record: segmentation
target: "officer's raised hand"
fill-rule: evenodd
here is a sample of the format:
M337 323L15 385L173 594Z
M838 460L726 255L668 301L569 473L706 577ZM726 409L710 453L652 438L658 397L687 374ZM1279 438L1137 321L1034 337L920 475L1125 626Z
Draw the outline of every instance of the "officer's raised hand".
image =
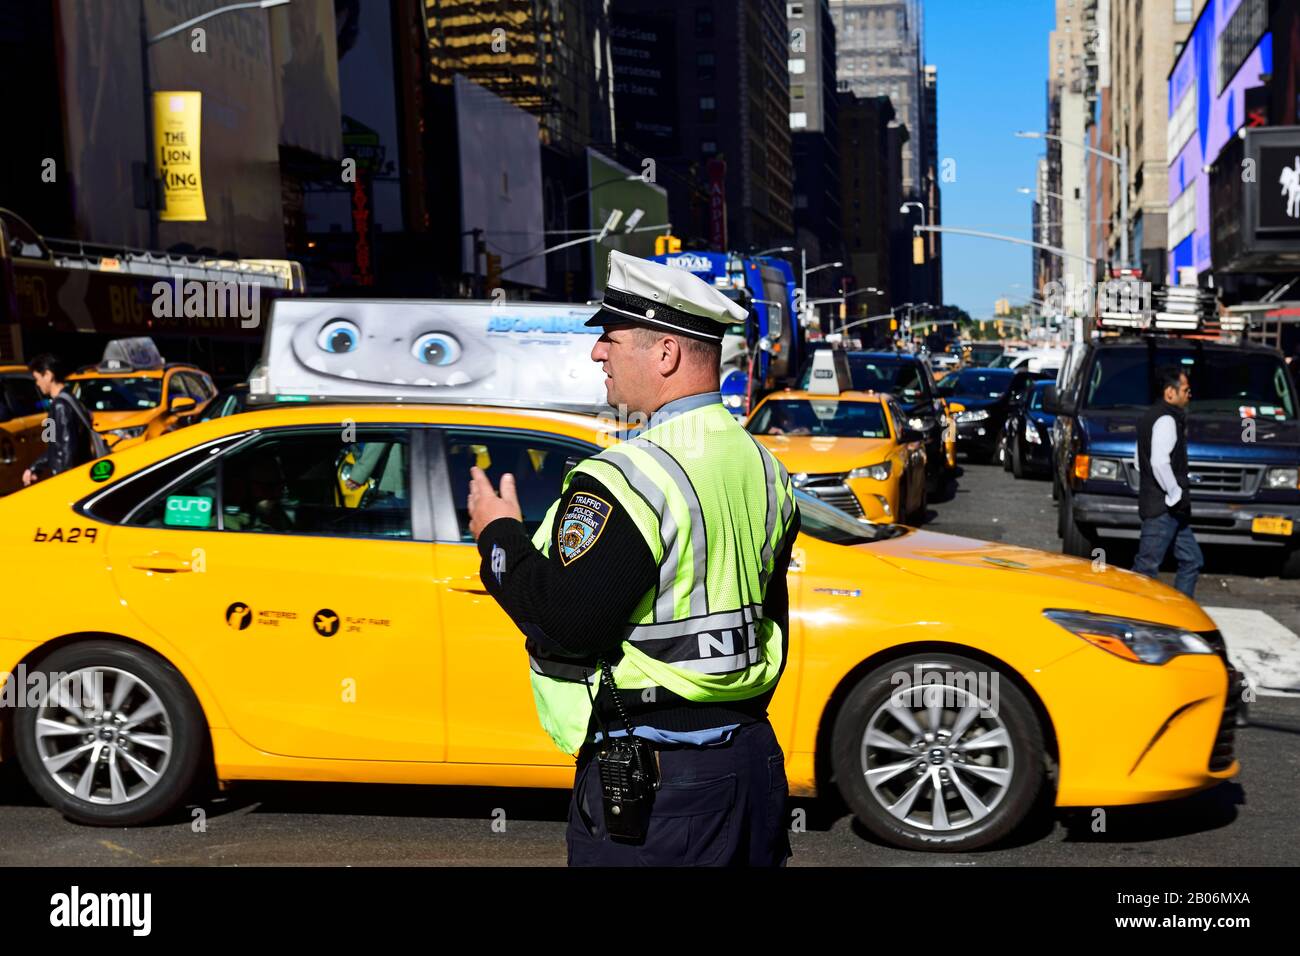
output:
M486 527L499 518L512 518L522 522L522 514L517 496L514 476L506 473L502 478L499 496L482 469L476 466L471 468L471 478L469 486L468 508L470 519L470 532L476 541Z

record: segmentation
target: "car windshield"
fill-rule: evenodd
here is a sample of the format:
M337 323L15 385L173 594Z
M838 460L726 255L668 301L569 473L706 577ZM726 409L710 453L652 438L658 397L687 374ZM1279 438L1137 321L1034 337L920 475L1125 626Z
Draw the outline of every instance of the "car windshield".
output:
M116 377L79 380L72 383L73 395L90 411L130 411L158 407L161 394L161 378L145 377Z
M828 505L806 492L797 490L795 494L800 514L800 532L829 543L853 545L883 540L907 533L906 527L895 525L879 525L855 519L841 511Z
M755 435L823 436L863 438L888 438L889 433L882 407L878 402L796 399L781 399L766 401L757 411L749 423L748 430Z
M1012 354L1005 354L1004 352L986 366L992 368L1011 368L1020 355Z
M1043 399L1046 388L1051 383L1045 382L1045 383L1036 385L1030 390L1029 407L1032 410L1043 410Z
M1003 354L1003 348L999 345L977 345L971 347L970 359L973 364L985 365L999 357Z
M945 396L962 395L983 398L1000 398L1007 390L1014 376L1009 370L991 370L990 369L966 369L955 375L949 375L938 386L940 393Z
M1084 386L1084 407L1095 410L1134 409L1145 408L1159 400L1155 371L1163 366L1178 366L1187 371L1192 393L1188 410L1189 414L1218 414L1274 420L1296 420L1297 414L1296 397L1285 366L1280 357L1266 352L1246 352L1222 348L1197 350L1130 348L1099 349Z

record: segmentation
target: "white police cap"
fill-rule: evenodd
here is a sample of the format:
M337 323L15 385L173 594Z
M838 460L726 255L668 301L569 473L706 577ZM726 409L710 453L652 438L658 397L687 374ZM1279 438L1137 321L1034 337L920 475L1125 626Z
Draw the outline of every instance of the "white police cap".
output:
M631 323L680 333L710 341L721 342L726 329L731 324L744 322L748 314L747 310L698 277L688 271L628 255L612 249L609 255L609 271L601 308L585 325L599 327L616 323Z

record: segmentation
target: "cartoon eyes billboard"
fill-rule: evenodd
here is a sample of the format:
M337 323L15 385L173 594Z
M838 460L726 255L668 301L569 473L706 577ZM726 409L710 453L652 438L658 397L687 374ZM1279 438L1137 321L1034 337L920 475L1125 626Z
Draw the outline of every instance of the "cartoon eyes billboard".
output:
M597 308L563 304L444 300L283 299L275 302L260 368L249 381L252 396L381 399L404 401L501 401L588 409L605 407L604 374L589 354L601 330L583 326Z

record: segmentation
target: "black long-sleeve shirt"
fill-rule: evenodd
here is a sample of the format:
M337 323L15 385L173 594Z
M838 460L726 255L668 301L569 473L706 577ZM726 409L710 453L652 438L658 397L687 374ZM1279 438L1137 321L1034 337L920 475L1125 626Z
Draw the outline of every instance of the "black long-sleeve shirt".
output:
M658 568L654 556L629 514L617 504L617 499L596 479L580 473L574 477L556 515L548 557L536 549L521 522L508 518L496 519L484 529L477 543L482 557L480 575L484 585L524 634L529 646L584 666L594 666L598 657L612 665L621 658L621 641L634 609L658 583ZM747 700L716 704L694 703L659 687L652 696L639 691L619 691L619 698L632 723L670 731L690 731L764 719L771 692ZM788 652L788 594L786 574L798 524L798 515L777 559L764 601L764 616L777 622L783 631L783 668ZM595 699L600 721L619 727L616 707L603 690ZM579 514L588 530L582 540L563 541L566 514Z

